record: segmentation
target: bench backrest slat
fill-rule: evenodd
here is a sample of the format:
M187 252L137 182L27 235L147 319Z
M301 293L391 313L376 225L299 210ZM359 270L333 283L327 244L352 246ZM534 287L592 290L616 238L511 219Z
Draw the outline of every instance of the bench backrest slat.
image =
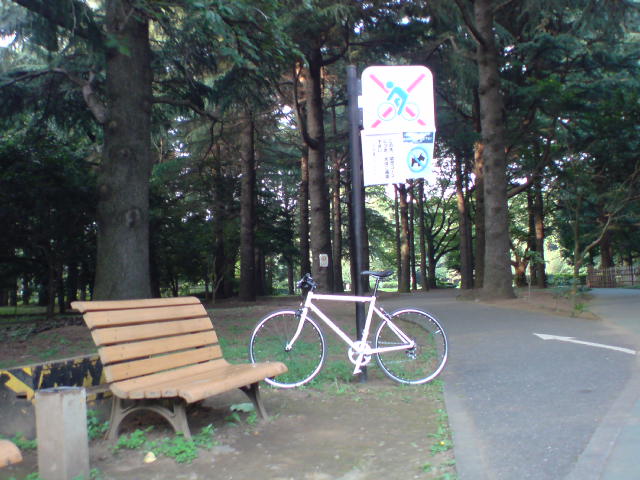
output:
M115 310L88 312L84 314L85 321L90 328L110 327L137 324L157 322L180 319L184 319L195 318L208 315L202 304L197 305L175 306L165 306L149 308L128 310Z
M81 312L97 346L108 383L124 381L131 379L136 381L152 374L173 375L173 370L212 361L223 361L218 339L210 319L204 307L196 297L108 301L73 302L72 307Z
M151 357L146 359L117 363L111 365L105 369L105 375L108 382L113 382L163 371L198 363L221 357L221 350L219 346L215 346L177 352L165 355Z
M117 327L94 329L92 333L96 345L100 346L129 341L138 340L145 340L155 338L161 335L166 336L205 331L211 329L211 321L208 316L193 319L163 322L160 329L157 324L147 324Z
M146 299L124 300L90 301L77 301L73 302L72 307L83 314L90 311L123 310L127 310L137 308L151 308L159 306L182 305L194 304L201 305L200 300L196 297L173 297L169 298L158 298Z
M127 360L138 359L187 349L217 345L218 341L216 333L212 330L205 332L167 337L110 346L100 348L100 354L102 362L108 364Z

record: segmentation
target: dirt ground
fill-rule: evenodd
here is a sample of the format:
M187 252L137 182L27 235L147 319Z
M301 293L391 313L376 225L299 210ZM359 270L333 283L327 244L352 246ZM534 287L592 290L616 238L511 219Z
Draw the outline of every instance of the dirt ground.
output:
M161 456L151 463L144 463L145 449L115 451L103 440L90 442L91 465L96 479L110 480L227 479L317 480L420 479L455 479L455 461L451 447L440 383L417 387L404 387L386 379L375 365L369 368L369 381L363 384L350 377L347 359L342 355L329 359L325 369L329 371L317 387L294 390L261 389L270 420L255 423L244 413L233 417L230 406L249 401L241 392L232 392L207 400L190 411L189 420L193 433L208 424L213 424L215 445L209 450L200 450L199 457L189 464L178 464L173 459ZM4 339L0 355L0 365L27 363L36 359L62 358L92 351L93 344L85 327L74 325L45 331L25 338L17 335ZM278 298L252 304L225 302L212 306L212 316L220 337L228 341L224 354L239 358L245 355L247 339L252 326L265 314L282 306L295 306L296 299ZM496 306L568 315L576 312L570 299L549 291L523 290L517 299L491 303ZM24 452L25 460L22 464L0 470L0 480L10 479L23 480L29 474L37 471L37 456L34 450ZM151 424L155 427L147 435L150 440L172 434L159 418L142 418L132 418L127 427L128 432ZM353 306L347 309L327 309L348 327ZM579 308L580 316L593 317L586 309Z

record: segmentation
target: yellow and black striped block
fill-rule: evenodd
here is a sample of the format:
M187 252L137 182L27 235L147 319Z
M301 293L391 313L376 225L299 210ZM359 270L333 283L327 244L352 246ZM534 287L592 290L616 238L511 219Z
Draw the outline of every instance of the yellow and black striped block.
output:
M0 390L7 390L16 396L30 400L34 399L36 390L61 386L73 386L96 387L105 383L102 365L97 355L91 355L25 366L0 369ZM88 400L96 399L94 393L91 399L88 394ZM88 393L90 394L92 389L90 387Z

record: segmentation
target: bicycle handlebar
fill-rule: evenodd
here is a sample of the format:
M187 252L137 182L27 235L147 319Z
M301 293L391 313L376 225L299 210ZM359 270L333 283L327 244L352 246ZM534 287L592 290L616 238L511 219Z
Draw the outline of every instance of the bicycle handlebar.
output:
M297 288L299 288L311 290L315 290L318 286L309 273L306 273L297 283Z

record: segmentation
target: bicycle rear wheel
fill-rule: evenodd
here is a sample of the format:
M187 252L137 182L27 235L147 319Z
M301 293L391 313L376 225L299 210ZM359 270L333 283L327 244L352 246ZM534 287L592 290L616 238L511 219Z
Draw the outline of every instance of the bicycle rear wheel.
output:
M249 346L249 356L252 363L275 361L283 362L288 368L287 372L276 377L264 379L267 383L276 387L285 388L297 387L309 382L318 374L322 367L326 356L326 348L324 336L314 321L308 318L304 322L299 336L289 351L285 348L296 333L300 321L295 311L286 310L272 313L259 322L252 333Z
M394 312L390 317L391 323L416 343L414 348L379 353L375 354L376 361L387 376L396 381L407 384L421 384L431 381L441 372L445 365L448 353L448 346L445 332L437 320L430 314L414 309L405 309ZM376 333L374 343L375 348L382 348L402 345L405 343L394 329L390 325L387 319L379 327Z

